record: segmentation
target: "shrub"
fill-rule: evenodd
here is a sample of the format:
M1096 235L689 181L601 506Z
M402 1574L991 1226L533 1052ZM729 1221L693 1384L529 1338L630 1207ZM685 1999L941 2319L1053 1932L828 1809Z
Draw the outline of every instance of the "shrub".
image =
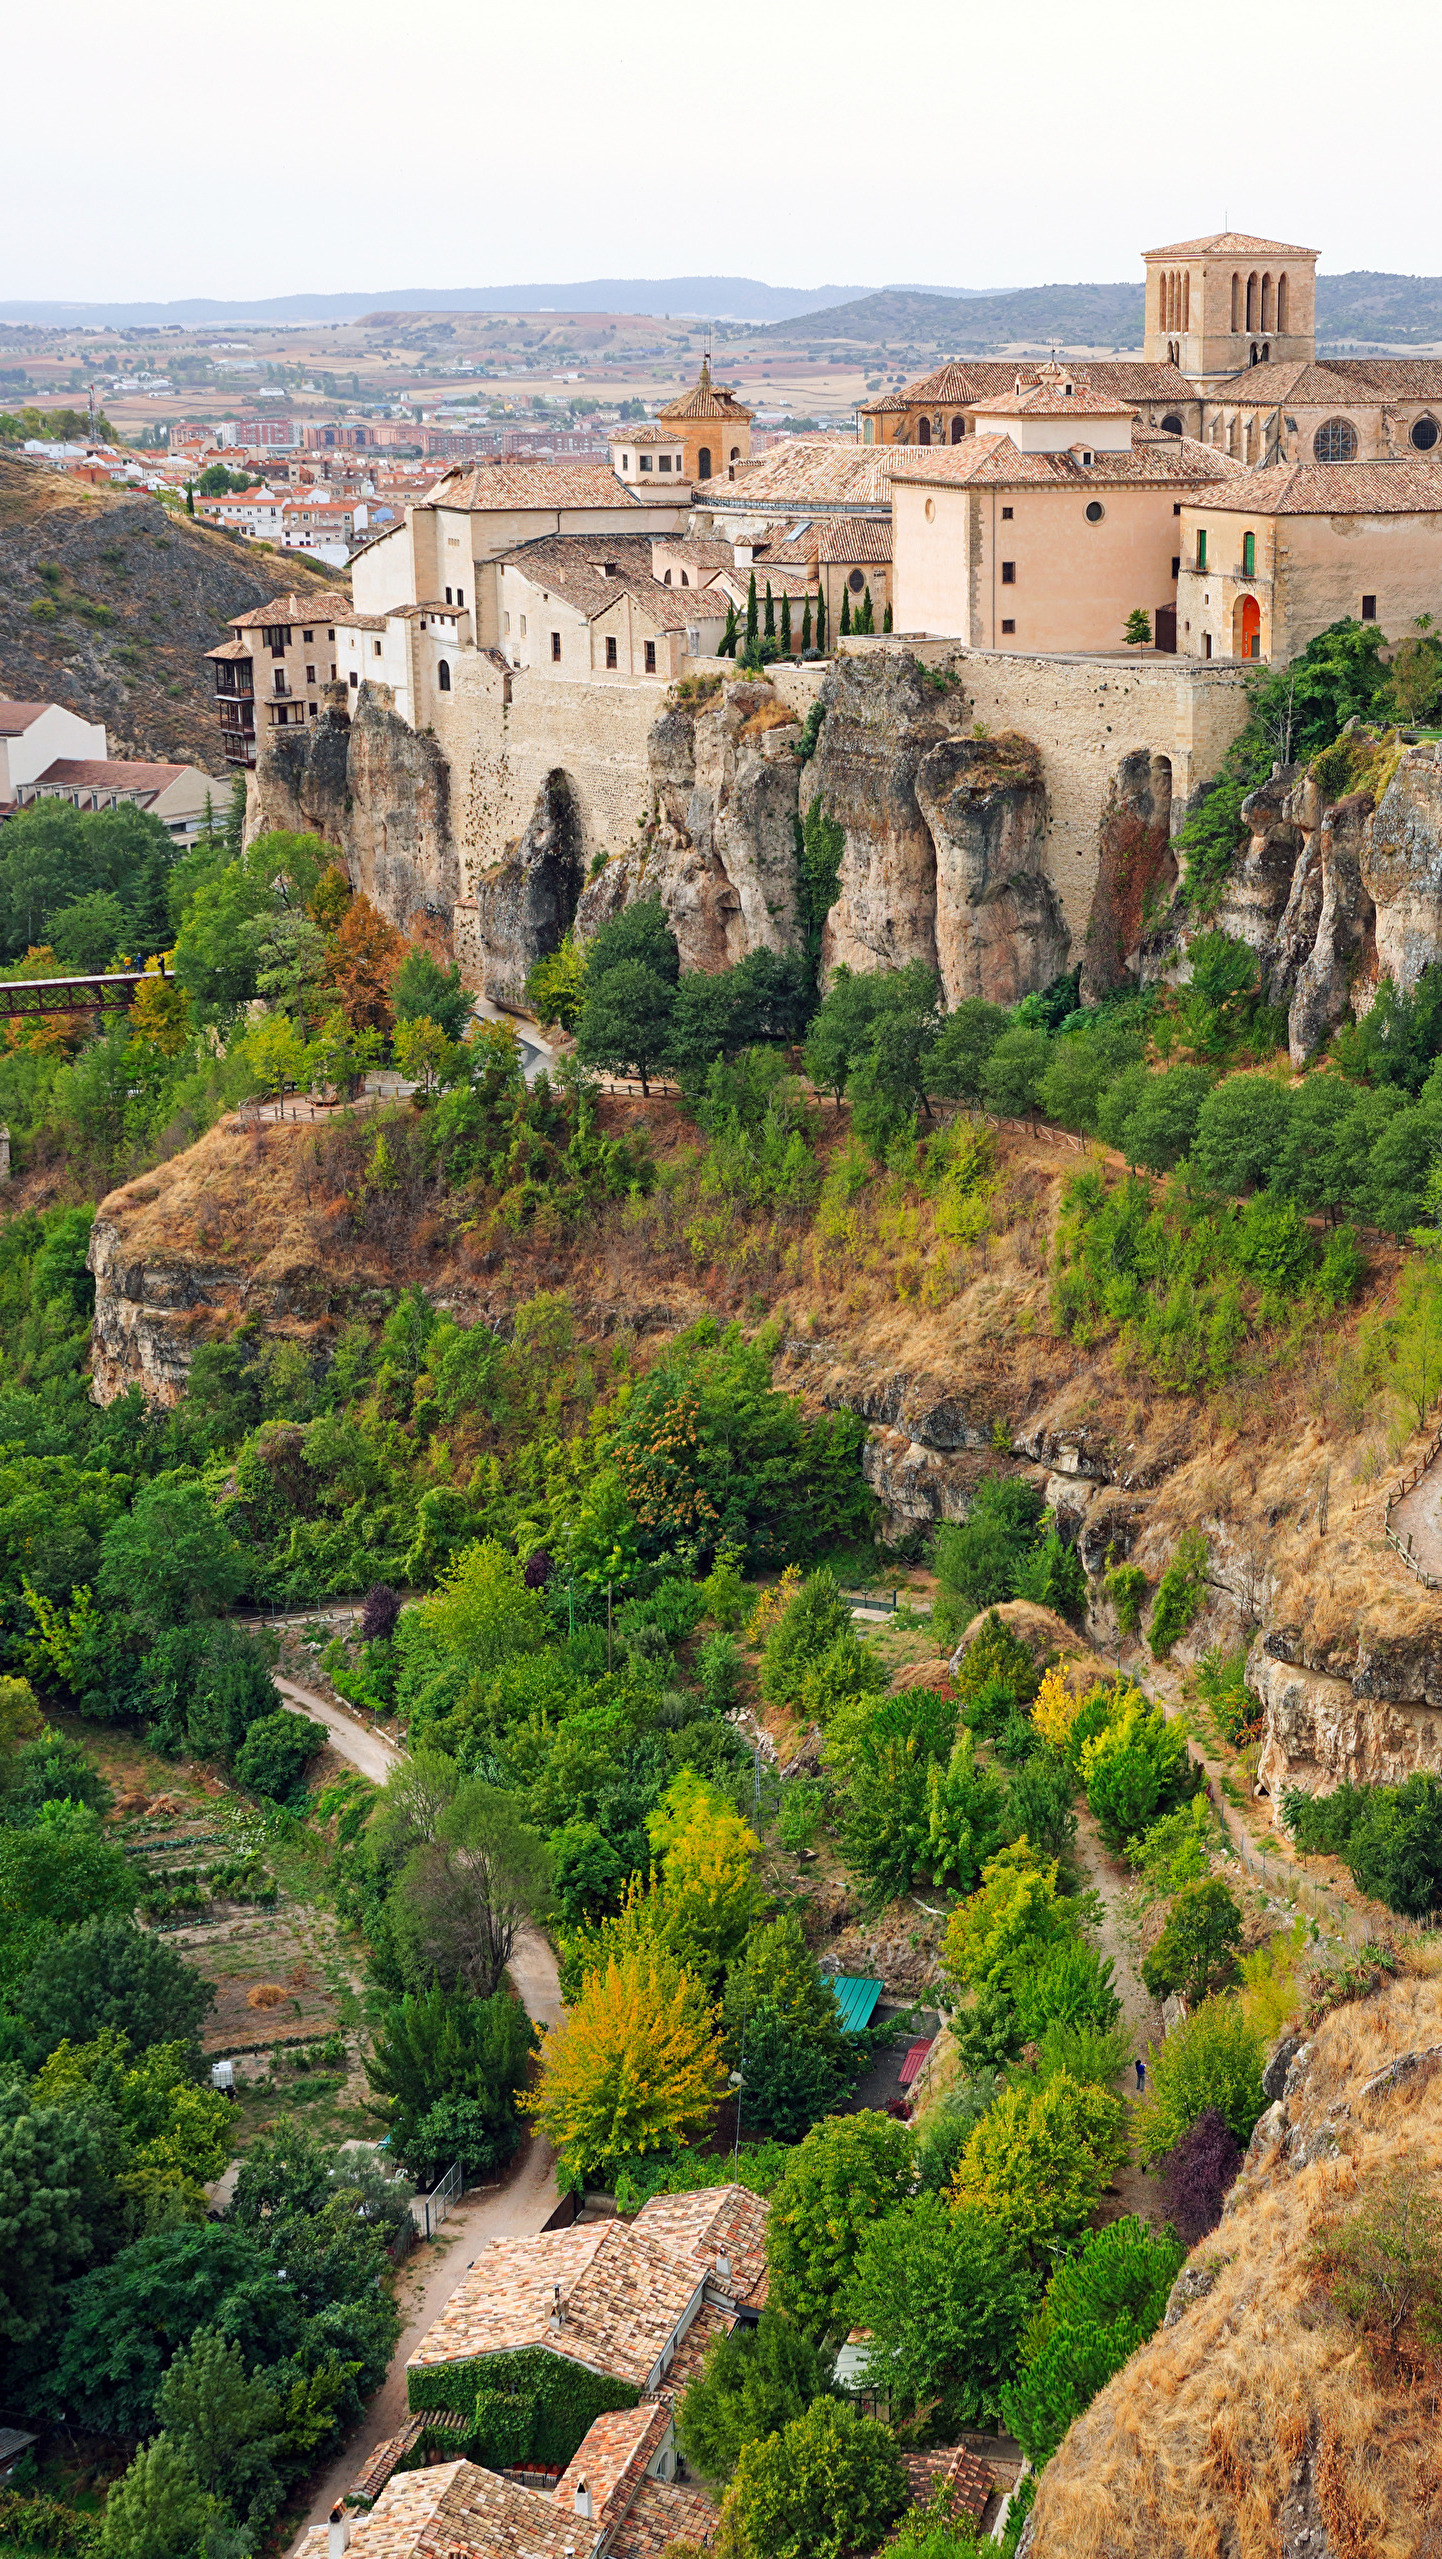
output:
M1396 2167L1367 2192L1350 2213L1321 2232L1313 2255L1340 2310L1362 2332L1382 2336L1393 2353L1403 2333L1413 2321L1430 2346L1442 2338L1442 2204L1433 2185L1409 2163Z
M1056 1861L1045 1861L1025 1839L1000 1850L983 1868L981 1885L951 1916L943 1945L947 1969L962 1984L977 1987L1009 1983L1017 1962L1038 1963L1053 1948L1076 1937L1079 1913L1058 1898Z
M843 2559L875 2548L908 2502L906 2475L891 2432L875 2420L856 2416L850 2408L824 2397L776 2434L742 2448L725 2510L734 2559Z
M1192 1762L1182 1729L1167 1719L1161 1706L1148 1708L1139 1697L1081 1751L1081 1771L1091 1809L1108 1846L1120 1852L1127 1839L1141 1832L1157 1813L1170 1808L1201 1783L1201 1769Z
M812 1573L789 1600L767 1638L762 1656L760 1685L767 1704L786 1706L799 1701L804 1675L838 1637L851 1632L850 1607L841 1599L834 1576L825 1568Z
M1242 1911L1225 1884L1215 1877L1188 1882L1175 1895L1162 1936L1144 1960L1141 1969L1145 1986L1158 2000L1178 1991L1193 2005L1235 1978L1242 1930Z
M1001 1687L1015 1701L1025 1705L1035 1697L1041 1680L1029 1649L993 1608L962 1653L955 1675L956 1690L964 1702L974 1700L987 1690Z
M1114 2026L1120 2014L1120 2003L1113 1986L1114 1965L1083 1940L1072 1940L1052 1947L1040 1961L1021 1959L1013 1971L1012 1986L1018 2024L1026 2041L1038 2041L1052 2023L1093 2029L1104 2035Z
M1185 2251L1171 2234L1155 2235L1137 2216L1128 2216L1085 2238L1078 2256L1060 2266L1052 2278L1042 2307L1028 2327L1016 2383L1001 2394L1005 2422L1035 2464L1045 2463L1075 2418L1159 2323Z
M1168 2214L1188 2249L1206 2235L1220 2220L1224 2201L1240 2167L1243 2150L1219 2108L1209 2105L1159 2163Z
M1193 1530L1183 1534L1175 1556L1162 1575L1148 1635L1149 1644L1155 1659L1164 1659L1201 1610L1206 1596L1208 1549L1204 1533Z
M283 1709L257 1719L250 1727L236 1755L234 1766L237 1781L249 1790L282 1803L292 1801L304 1788L305 1772L318 1751L326 1745L329 1736L324 1725Z
M1017 1596L1022 1568L1036 1540L1044 1506L1039 1490L1021 1478L985 1477L978 1486L965 1523L946 1522L937 1528L933 1549L934 1566L944 1594L964 1621L976 1612Z
M1038 2257L1078 2236L1128 2149L1127 2110L1121 2099L1092 2084L1079 2084L1063 2069L1039 2089L1022 2084L1006 2091L974 2129L951 2189L958 2206L973 2206L997 2218L1013 2246Z
M1442 1906L1442 1777L1419 1771L1397 1785L1355 1786L1345 1783L1326 1796L1309 1797L1300 1789L1286 1789L1281 1803L1282 1819L1303 1852L1336 1854L1343 1860L1359 1889L1409 1917L1424 1918Z
M1265 2105L1262 2083L1264 2042L1235 1999L1222 1996L1205 2000L1152 2054L1148 2097L1135 2113L1136 2130L1145 2156L1154 2159L1173 2148L1207 2108L1217 2109L1238 2141L1245 2145Z

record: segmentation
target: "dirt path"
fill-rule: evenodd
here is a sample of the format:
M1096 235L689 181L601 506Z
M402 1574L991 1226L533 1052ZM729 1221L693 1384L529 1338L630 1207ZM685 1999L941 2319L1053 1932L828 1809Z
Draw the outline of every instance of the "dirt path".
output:
M532 2135L524 2144L510 2178L499 2188L473 2191L451 2212L435 2240L419 2245L397 2278L397 2295L405 2324L384 2383L368 2406L361 2423L316 2482L301 2532L325 2520L332 2505L350 2486L373 2449L399 2431L406 2418L406 2363L468 2270L482 2242L496 2237L538 2234L559 2201L553 2154L545 2142Z
M1136 1935L1128 1897L1131 1878L1127 1870L1109 1856L1084 1800L1078 1803L1077 1860L1088 1884L1095 1890L1102 1905L1102 1918L1096 1935L1099 1952L1114 1965L1114 1987L1122 2008L1120 2023L1131 2049L1118 2091L1134 2109L1138 2099L1132 2058L1146 2059L1151 2046L1162 2039L1161 2007L1146 1990L1138 1970ZM1119 2172L1102 2204L1100 2218L1108 2222L1133 2212L1159 2225L1165 2217L1157 2179L1143 2169L1135 2152Z
M401 1765L404 1755L398 1746L313 1691L278 1676L273 1679L285 1709L321 1722L326 1728L338 1753L379 1786L384 1784L393 1770Z

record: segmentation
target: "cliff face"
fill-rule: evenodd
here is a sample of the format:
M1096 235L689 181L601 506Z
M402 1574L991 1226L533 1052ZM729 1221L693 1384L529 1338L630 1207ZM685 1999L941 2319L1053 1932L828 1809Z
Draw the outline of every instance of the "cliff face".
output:
M522 1002L528 972L536 960L557 950L575 916L582 883L582 864L577 817L570 782L559 768L545 778L528 826L496 866L476 874L469 914L481 960L483 990L490 998Z
M434 737L418 733L395 714L390 687L366 684L352 698L353 712L341 687L332 688L320 719L308 728L276 731L251 780L247 820L249 837L269 827L315 831L342 849L352 887L364 893L401 932L448 958L454 955L455 910L460 891L460 869L452 837L450 768Z
M1085 941L1080 992L1084 1003L1098 1000L1141 972L1144 942L1153 919L1167 906L1178 875L1170 840L1172 796L1170 763L1141 748L1124 757L1111 784L1100 827L1098 874Z

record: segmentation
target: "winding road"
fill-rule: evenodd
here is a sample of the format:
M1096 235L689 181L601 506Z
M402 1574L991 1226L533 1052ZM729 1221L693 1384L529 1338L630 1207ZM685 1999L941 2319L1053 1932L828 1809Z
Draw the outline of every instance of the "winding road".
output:
M502 2185L470 2190L450 2212L434 2239L419 2244L398 2275L396 2290L404 2326L384 2382L366 2408L362 2421L314 2484L308 2511L292 2543L325 2518L376 2446L398 2432L406 2417L406 2363L435 2320L486 2239L532 2235L541 2231L560 2200L553 2153L544 2139L528 2135ZM398 1746L339 1707L291 1681L275 1679L285 1709L324 1723L335 1751L378 1785L404 1760ZM556 2024L562 2013L555 1953L538 1929L521 1930L507 1971L530 2017L542 2025Z

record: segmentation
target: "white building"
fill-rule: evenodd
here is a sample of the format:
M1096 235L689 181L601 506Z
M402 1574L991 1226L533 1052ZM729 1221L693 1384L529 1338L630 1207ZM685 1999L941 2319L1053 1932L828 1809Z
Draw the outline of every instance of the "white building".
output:
M157 818L180 846L197 841L209 819L219 819L227 786L187 765L112 759L100 757L56 757L34 780L21 786L17 799L23 808L38 800L61 799L86 814L130 804Z
M391 686L396 713L417 730L434 724L436 701L453 690L456 661L471 648L471 614L453 605L424 603L398 606L385 615L348 614L337 618L334 628L336 678L354 695L362 683L373 682Z
M107 753L107 738L103 724L89 722L59 704L18 701L0 697L0 810L18 802L22 790L33 783L57 757L104 759Z

